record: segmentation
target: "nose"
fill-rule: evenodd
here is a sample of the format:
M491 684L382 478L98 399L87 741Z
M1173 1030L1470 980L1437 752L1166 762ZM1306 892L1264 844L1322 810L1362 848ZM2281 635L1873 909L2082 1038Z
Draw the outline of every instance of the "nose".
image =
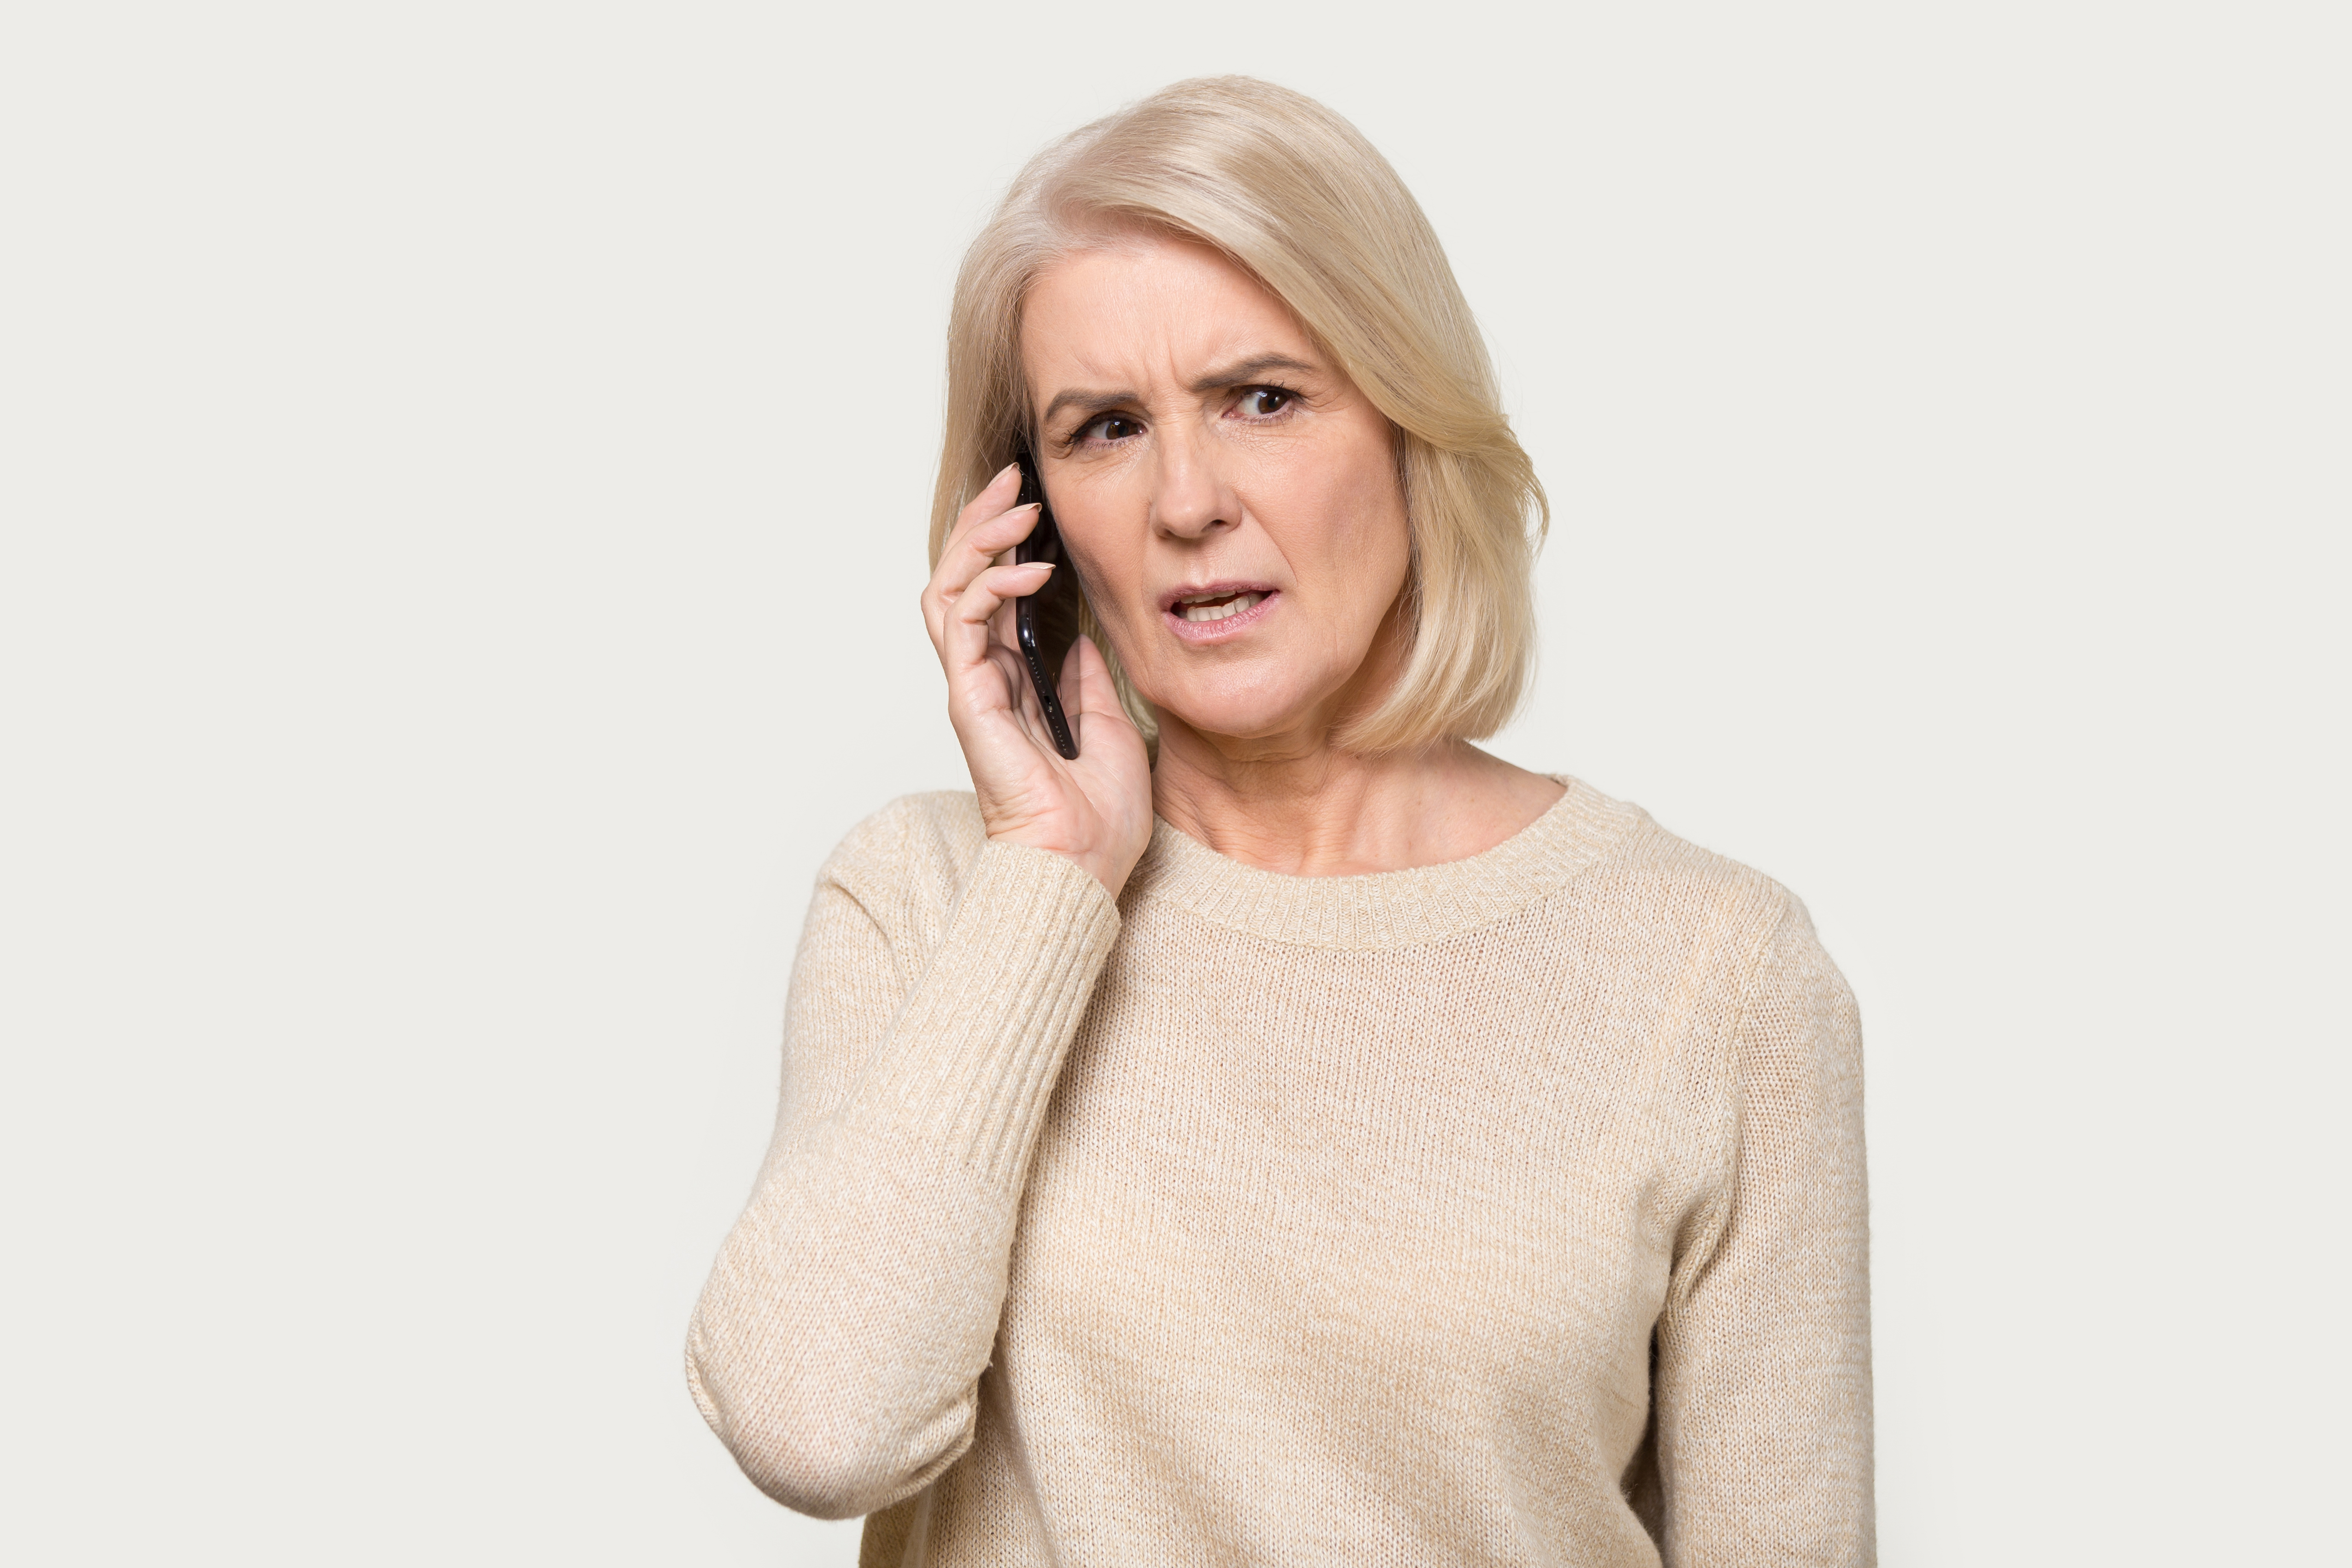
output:
M1164 433L1157 446L1157 465L1150 518L1154 534L1173 539L1196 540L1239 525L1240 502L1224 481L1216 460L1218 454L1202 433L1181 428L1186 422L1171 421L1181 427L1171 434Z

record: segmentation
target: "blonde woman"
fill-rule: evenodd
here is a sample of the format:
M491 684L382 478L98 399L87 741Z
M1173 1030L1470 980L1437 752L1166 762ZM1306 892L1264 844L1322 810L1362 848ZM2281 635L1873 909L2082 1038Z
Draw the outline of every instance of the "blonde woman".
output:
M1476 749L1519 699L1531 655L1530 560L1542 493L1506 421L1475 326L1427 221L1386 162L1343 120L1291 91L1233 78L1183 83L1070 136L1032 162L969 253L954 299L947 429L922 604L973 789L898 800L853 831L823 872L792 984L782 1105L772 1151L697 1309L688 1354L693 1397L753 1481L795 1510L866 1520L865 1563L1859 1564L1874 1556L1860 1040L1853 999L1791 894L1580 782L1528 772ZM1083 625L1059 676L1079 754L1059 755L1013 643L1014 601L1052 598L1055 571L1075 571ZM1038 523L1010 460L1031 451L1070 564L1016 565L1011 553Z

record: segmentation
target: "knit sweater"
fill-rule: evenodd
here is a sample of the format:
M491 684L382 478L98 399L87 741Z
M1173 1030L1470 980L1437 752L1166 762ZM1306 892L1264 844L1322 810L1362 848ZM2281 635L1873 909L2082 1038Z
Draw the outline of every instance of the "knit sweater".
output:
M856 829L823 870L790 989L782 1100L771 1152L697 1307L687 1359L693 1398L754 1482L798 1511L866 1520L862 1564L1868 1564L1874 1552L1861 1057L1855 1005L1794 897L1765 877L1677 840L1635 809L1565 779L1566 795L1519 834L1469 860L1394 873L1320 879L1274 874L1225 859L1162 821L1118 901L1068 858L988 839L968 793L904 799Z

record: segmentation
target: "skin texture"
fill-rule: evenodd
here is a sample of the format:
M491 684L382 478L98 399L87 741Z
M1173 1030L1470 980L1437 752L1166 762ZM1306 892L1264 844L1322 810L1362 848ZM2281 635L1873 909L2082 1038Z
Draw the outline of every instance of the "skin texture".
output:
M1412 754L1364 758L1333 745L1332 735L1379 702L1402 667L1408 635L1399 605L1410 562L1409 534L1391 427L1272 294L1213 249L1160 236L1126 234L1063 259L1035 281L1025 307L1021 350L1032 394L1040 473L1087 595L1132 681L1161 715L1158 769L1120 710L1099 653L1082 641L1061 676L1062 700L1079 733L1079 760L1055 756L1014 648L1009 601L1045 581L1048 569L993 564L1034 526L1034 508L1011 508L1018 474L1003 473L961 514L922 603L950 684L950 709L991 834L1071 855L1116 894L1148 841L1154 812L1221 853L1274 872L1320 876L1386 871L1465 858L1509 838L1551 805L1561 787L1457 741ZM1190 622L1171 603L1180 594L1237 590L1263 594L1255 608L1213 625Z

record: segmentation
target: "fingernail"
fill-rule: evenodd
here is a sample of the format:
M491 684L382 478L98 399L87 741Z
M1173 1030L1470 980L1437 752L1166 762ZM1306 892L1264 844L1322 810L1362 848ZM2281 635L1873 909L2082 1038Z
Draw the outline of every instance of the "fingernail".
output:
M1016 462L1008 465L990 482L992 484L1001 481L1008 476L1016 472L1019 465Z

